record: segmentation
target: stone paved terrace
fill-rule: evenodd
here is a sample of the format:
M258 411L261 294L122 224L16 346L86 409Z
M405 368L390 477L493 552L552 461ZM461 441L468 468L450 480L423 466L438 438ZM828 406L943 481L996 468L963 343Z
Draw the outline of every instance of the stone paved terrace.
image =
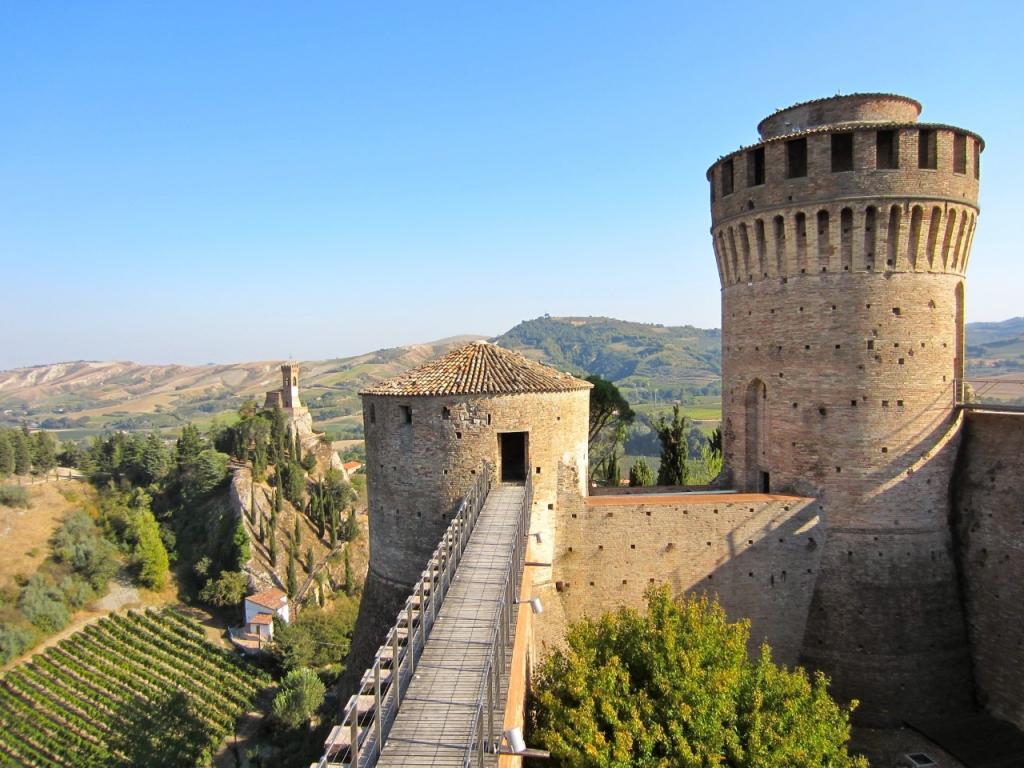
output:
M524 491L524 487L504 485L491 490L439 614L377 764L391 768L410 766L463 766L464 757L474 735L474 715L483 684L494 631L498 623L500 591L505 583Z

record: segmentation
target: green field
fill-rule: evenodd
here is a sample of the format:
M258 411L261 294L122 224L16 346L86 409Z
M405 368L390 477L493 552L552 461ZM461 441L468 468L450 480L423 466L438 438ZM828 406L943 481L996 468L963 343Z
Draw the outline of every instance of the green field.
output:
M234 655L210 645L196 623L170 610L107 617L90 626L0 677L0 766L72 766L205 765L235 725L236 717L254 708L255 697L271 683L268 676Z

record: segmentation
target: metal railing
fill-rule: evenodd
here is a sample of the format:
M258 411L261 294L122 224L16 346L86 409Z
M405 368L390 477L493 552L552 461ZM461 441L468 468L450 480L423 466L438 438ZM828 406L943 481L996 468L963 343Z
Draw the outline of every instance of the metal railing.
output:
M493 470L489 463L484 463L482 470L447 528L414 589L377 652L371 665L362 676L356 693L350 697L343 711L340 724L333 727L324 744L324 753L316 767L372 768L376 764L415 671L417 662L425 646L491 487Z
M527 472L522 506L517 517L514 542L505 567L506 577L499 596L500 605L498 621L491 634L485 674L477 700L472 729L473 740L467 745L463 761L464 768L470 768L475 764L479 768L484 765L485 755L498 753L503 731L504 702L501 697L502 679L506 669L506 653L513 646L516 605L524 568L533 492L531 475Z
M984 379L980 378L959 379L954 382L954 394L956 404L967 408L987 409L1011 411L1024 411L1024 378L993 377Z

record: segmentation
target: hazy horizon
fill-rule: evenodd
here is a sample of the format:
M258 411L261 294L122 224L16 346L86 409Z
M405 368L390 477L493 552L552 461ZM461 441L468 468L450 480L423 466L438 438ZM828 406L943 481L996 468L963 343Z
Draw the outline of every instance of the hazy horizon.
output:
M1024 126L1017 73L1024 70L1018 35L1024 8L1012 2L974 5L966 25L961 4L932 2L926 15L913 5L792 3L785 11L754 3L697 9L666 1L637 6L529 3L500 8L458 2L440 7L401 2L384 8L311 3L298 7L184 3L166 7L117 2L11 5L0 28L0 89L11 117L0 124L4 153L0 166L0 272L8 289L0 335L0 369L84 359L203 364L209 361L336 358L474 331L496 336L522 320L543 315L606 316L671 325L720 326L719 285L711 244L706 169L719 157L756 140L756 123L779 107L840 92L900 92L923 103L922 119L961 126L983 135L981 208L967 283L967 321L996 321L1022 314L1018 288L1024 281L1016 229L1018 181L1024 174ZM882 17L897 36L864 31L865 19Z

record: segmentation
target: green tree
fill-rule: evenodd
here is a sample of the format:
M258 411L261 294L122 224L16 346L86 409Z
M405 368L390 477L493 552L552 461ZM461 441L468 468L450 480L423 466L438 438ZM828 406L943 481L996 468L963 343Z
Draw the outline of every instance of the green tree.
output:
M324 684L314 672L307 668L298 668L289 672L282 682L280 691L273 700L272 709L274 718L287 727L294 728L309 720L315 713L323 702L326 691Z
M313 572L314 560L314 553L311 545L307 547L305 554L305 560L304 564L306 572L311 574Z
M294 548L290 548L288 554L288 560L286 568L286 587L289 598L293 598L298 593L298 583L295 558L295 552Z
M133 536L135 543L132 558L137 570L137 579L143 586L156 590L161 589L166 583L169 572L169 557L160 535L159 527L151 511L147 509L139 511L135 518Z
M723 454L722 443L722 432L721 427L716 427L712 432L708 438L708 444L712 452L720 456Z
M618 447L624 441L627 429L635 420L635 414L625 398L613 383L599 376L594 375L586 378L593 386L590 392L590 405L588 439L593 468L602 467L607 473L607 459Z
M26 429L16 430L13 434L14 438L15 474L20 475L27 475L31 471L32 459L31 439Z
M52 436L44 430L39 430L32 434L31 448L33 469L38 473L47 473L57 465L56 450L56 444Z
M301 546L302 540L302 533L301 516L297 514L294 521L293 534L293 548L297 550Z
M686 485L688 473L687 464L687 452L686 419L681 413L679 404L674 404L673 409L673 418L670 423L662 415L654 426L654 430L657 435L661 445L661 462L659 468L657 480L657 485L674 486Z
M827 679L819 672L811 679L801 667L791 671L774 665L767 645L753 661L745 650L750 628L747 622L729 623L719 604L701 596L674 600L667 586L648 591L646 615L627 609L570 626L566 648L556 650L543 662L538 673L534 706L539 744L551 751L556 764L573 768L613 768L677 766L739 768L867 768L866 760L848 755L849 717L857 702L844 709L829 698Z
M76 442L70 440L62 442L57 458L58 463L61 467L74 468L80 468L83 466L86 454L80 445Z
M342 662L348 654L359 605L357 600L336 599L328 609L306 608L289 623L275 628L274 641L271 651L286 671L302 667L313 667L317 668Z
M52 553L55 560L69 564L71 568L86 578L94 589L98 591L103 590L109 580L117 572L118 564L116 547L104 538L90 516L82 511L73 511L64 521L51 538Z
M630 469L629 476L629 485L632 487L642 487L652 485L654 480L653 473L647 461L642 457L638 457Z
M180 472L185 472L195 463L200 453L206 446L201 434L196 426L189 422L182 430L175 447L175 460Z
M343 589L346 595L350 597L354 595L356 587L350 558L349 547L346 545L344 552L344 576Z
M602 478L606 486L613 487L619 487L621 480L621 474L618 462L617 450L613 448L612 452L606 457L603 463L604 470Z
M14 658L20 655L34 644L36 636L35 630L28 626L4 622L0 624L0 664L5 664Z
M272 517L269 538L268 553L271 566L276 568L277 560L277 543Z
M234 565L236 570L241 570L250 559L251 557L250 541L248 532L245 526L244 521L240 519L235 528L232 538L232 544L234 548Z
M344 539L348 542L354 541L358 537L359 531L359 525L357 520L355 507L351 506L348 511L345 524Z
M12 434L9 430L0 429L0 477L5 477L15 472L15 451L14 440Z
M236 606L241 603L246 592L248 581L246 574L238 571L222 571L216 579L209 580L200 591L200 599L209 604L217 606Z
M170 461L170 455L162 439L158 433L152 431L143 442L140 466L139 481L141 485L151 485L164 477L169 469Z
M300 465L294 462L289 461L278 466L278 475L281 479L281 489L284 497L298 509L302 509L304 505L304 498L306 486L305 472Z

